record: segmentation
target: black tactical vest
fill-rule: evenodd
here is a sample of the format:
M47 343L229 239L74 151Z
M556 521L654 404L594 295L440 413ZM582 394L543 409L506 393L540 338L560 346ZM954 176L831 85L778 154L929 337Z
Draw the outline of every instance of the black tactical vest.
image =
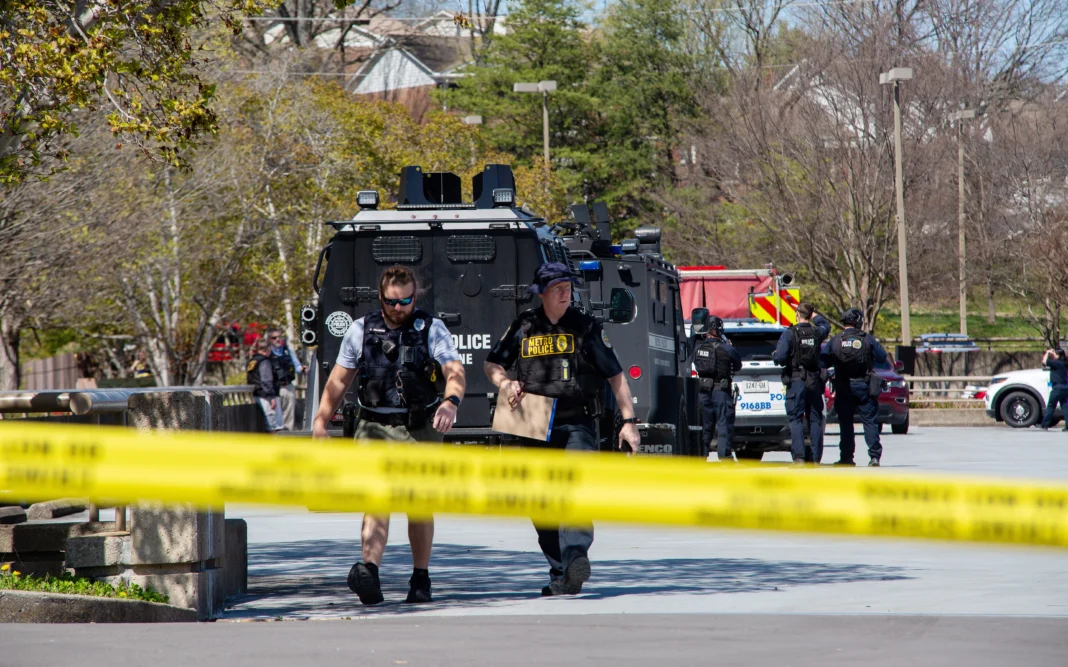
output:
M522 337L517 365L517 379L523 384L523 392L566 400L571 405L596 402L599 398L603 381L582 354L584 340L595 322L593 318L570 307L554 326L538 309L526 311L519 316Z
M722 349L724 342L721 338L708 337L699 343L695 350L694 357L694 367L703 382L698 382L701 390L721 389L729 390L732 382L732 361L726 350Z
M282 347L282 354L278 355L271 353L271 361L277 383L281 386L287 385L293 383L296 378L296 371L288 345Z
M811 376L820 374L820 362L819 357L820 353L817 328L812 323L804 322L791 327L791 344L789 372L791 378L806 379Z
M390 407L421 411L439 399L433 381L435 369L428 342L432 319L426 312L416 309L406 326L390 330L386 325L381 311L377 310L365 316L362 352L359 368L360 385L358 394L361 405L370 408Z
M833 338L831 344L831 351L834 359L835 375L836 380L862 379L869 375L874 367L874 349L863 332L851 327Z
M259 365L264 362L269 360L268 356L256 353L249 361L246 367L246 384L254 386L253 396L260 396L264 394L263 389L263 382L259 374ZM275 381L276 386L277 388L277 381Z

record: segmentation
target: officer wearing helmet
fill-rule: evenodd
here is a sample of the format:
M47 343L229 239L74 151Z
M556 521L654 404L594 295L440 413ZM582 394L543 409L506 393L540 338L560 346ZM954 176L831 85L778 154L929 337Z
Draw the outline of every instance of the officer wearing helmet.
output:
M824 429L824 374L820 361L822 343L830 333L831 325L826 319L819 315L811 304L802 302L796 309L797 323L784 331L781 335L772 358L774 363L784 367L783 384L786 389L785 400L791 435L791 453L794 464L804 463L807 459L819 465L822 456ZM811 456L806 458L804 421L808 419Z
M601 412L600 400L606 380L613 391L623 422L618 445L637 453L640 441L630 388L607 335L593 317L571 306L572 285L578 282L564 263L547 263L538 268L530 290L539 297L541 306L521 313L491 350L483 367L487 376L500 391L496 409L516 409L527 394L557 398L549 442L524 439L524 446L546 447L571 451L594 451L598 450L596 418ZM593 541L593 526L536 525L539 544L550 566L550 583L542 589L542 596L576 595L590 576L589 549ZM515 379L510 378L507 369L515 366Z
M706 458L711 444L713 426L717 434L717 450L719 461L732 459L732 442L735 419L735 400L733 390L733 374L742 368L741 354L723 337L723 320L717 316L708 316L707 321L707 336L697 342L694 351L694 367L698 375L698 388L701 402L703 426L702 441ZM700 325L695 321L693 334L698 335L706 332L698 331Z
M824 365L834 368L833 386L840 427L840 456L835 465L854 466L855 438L854 417L858 416L863 424L864 434L870 460L868 466L879 466L882 452L877 421L878 409L878 398L881 392L881 379L873 373L875 363L886 363L887 353L871 335L860 330L864 321L863 314L859 309L850 308L843 312L840 321L846 329L832 338L822 347L821 356Z

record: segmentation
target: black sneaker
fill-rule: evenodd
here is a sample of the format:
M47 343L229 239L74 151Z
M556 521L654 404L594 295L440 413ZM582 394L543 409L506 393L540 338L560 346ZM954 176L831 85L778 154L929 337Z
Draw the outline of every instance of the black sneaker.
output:
M855 467L855 461L844 461L840 460L832 464L836 466Z
M591 568L589 559L585 556L577 556L571 563L565 571L563 583L565 592L572 595L580 593L583 585L591 577Z
M361 562L357 562L350 570L348 577L348 586L359 598L364 605L372 605L380 603L384 600L377 571L373 571Z
M431 586L431 581L428 576L417 581L414 576L409 582L410 588L405 603L427 603L432 601Z
M870 467L880 467L880 459L878 458L871 458L868 465Z

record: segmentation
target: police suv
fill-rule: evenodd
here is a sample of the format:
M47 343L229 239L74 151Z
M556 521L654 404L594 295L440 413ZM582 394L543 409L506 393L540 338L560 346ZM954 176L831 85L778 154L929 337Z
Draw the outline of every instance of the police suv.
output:
M772 354L785 327L757 320L724 319L724 336L741 353L742 367L734 376L733 380L736 403L736 417L732 447L738 459L761 460L766 451L790 451L789 421L786 412L784 387L782 381L783 368L772 363Z
M424 173L417 165L402 168L396 210L380 210L378 191L361 191L356 199L361 210L350 220L328 222L337 232L321 251L312 282L318 301L302 308L302 341L307 347L317 346L314 382L309 374L309 412L314 411L336 359L342 339L353 320L379 309L378 282L383 270L398 263L414 270L419 287L415 305L443 321L452 333L466 371L467 388L453 428L446 436L448 442L475 443L501 443L513 439L490 430L497 391L483 373L483 364L490 349L520 312L538 305L528 288L537 267L546 262L569 262L570 255L562 240L550 229L545 220L516 205L515 179L509 166L489 165L473 178L473 202L463 202L460 178L452 173ZM607 320L626 321L633 319L633 294L628 290L611 290L607 295ZM357 404L358 388L354 382L333 422L351 435Z

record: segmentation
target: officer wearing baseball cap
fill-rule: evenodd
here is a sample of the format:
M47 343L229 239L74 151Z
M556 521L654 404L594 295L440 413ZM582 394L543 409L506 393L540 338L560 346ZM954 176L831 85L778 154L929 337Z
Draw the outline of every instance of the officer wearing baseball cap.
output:
M864 321L863 313L858 308L849 308L843 312L840 321L846 329L825 343L821 351L822 364L834 368L833 386L835 391L835 402L840 428L840 457L836 465L854 466L855 447L854 416L859 416L863 424L864 434L870 459L868 466L880 466L882 450L877 420L878 410L878 398L881 392L881 380L874 372L874 363L886 363L888 357L880 344L869 334L861 331Z
M631 393L622 368L602 327L593 317L572 306L572 286L580 283L564 263L547 263L537 269L530 291L539 296L540 306L521 313L490 352L484 365L487 376L500 390L496 409L516 409L527 394L557 398L556 409L548 442L524 439L523 446L545 447L575 451L594 451L598 449L596 419L603 409L600 404L605 381L611 387L623 419L618 446L636 452L640 443ZM550 565L550 583L542 589L542 595L578 594L591 573L588 552L593 540L593 526L536 526L540 546ZM514 369L514 379L509 376L509 369Z

